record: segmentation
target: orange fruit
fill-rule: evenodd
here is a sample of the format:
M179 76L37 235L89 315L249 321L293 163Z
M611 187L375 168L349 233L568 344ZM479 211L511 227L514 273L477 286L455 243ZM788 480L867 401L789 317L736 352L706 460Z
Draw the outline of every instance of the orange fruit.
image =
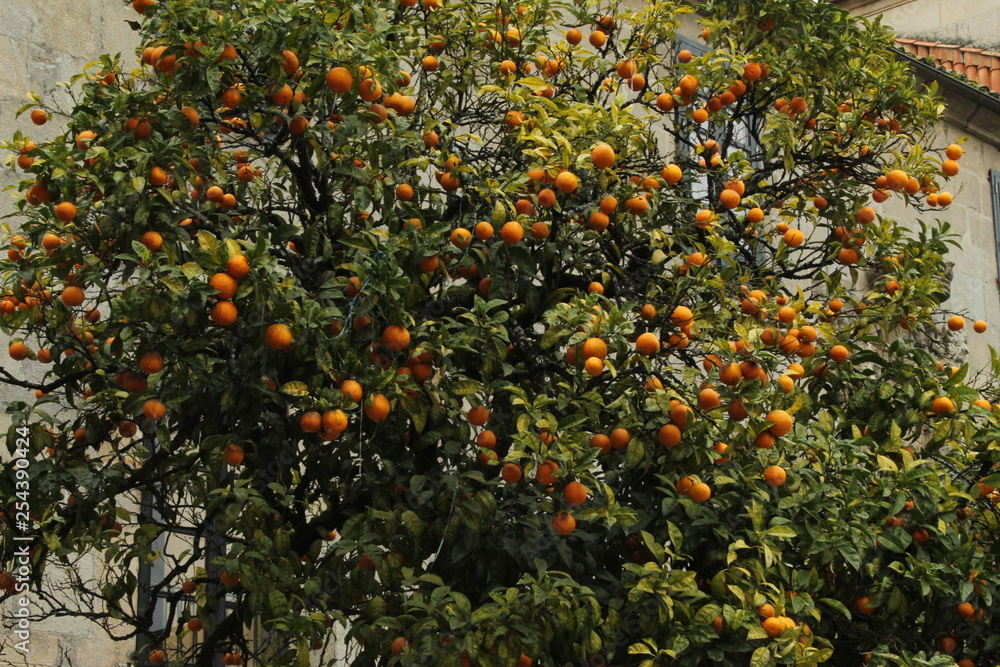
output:
M605 359L608 353L607 345L602 339L595 337L591 337L584 342L581 350L585 359L587 359L595 357L601 360Z
M495 449L497 441L495 433L489 429L483 431L477 436L476 441L477 446L487 449Z
M965 321L963 317L958 315L952 315L947 322L947 326L949 330L954 331L958 331L965 327Z
M238 287L238 283L232 276L227 273L215 273L208 283L217 291L216 297L220 299L227 300L231 299L236 294Z
M721 405L721 399L719 393L710 387L706 387L700 391L698 398L699 406L702 410L707 411L711 410Z
M975 609L971 603L967 602L963 602L956 606L956 611L960 618L964 619L968 619L973 617L976 613Z
M390 646L391 651L394 655L398 655L402 653L404 649L409 645L405 637L400 636L395 638L392 642Z
M489 222L483 221L476 224L474 232L477 238L482 241L485 241L491 238L494 234L494 228Z
M592 448L596 448L600 450L600 454L607 454L611 448L611 443L610 438L606 435L598 433L599 434L594 434L590 440L590 445Z
M393 351L401 351L410 345L411 339L409 331L402 326L394 325L390 325L385 328L382 334L382 342L386 349Z
M379 393L374 395L370 400L370 403L364 407L364 412L372 421L379 422L384 421L389 415L391 407L388 400L384 395Z
M844 362L849 356L849 351L844 345L835 345L829 350L829 355L832 360L836 362Z
M290 328L286 325L282 323L275 323L268 326L265 332L265 341L267 345L273 349L283 349L289 346L293 340L293 336Z
M77 207L71 202L65 201L58 204L55 209L55 213L57 218L64 223L68 223L75 219L77 212Z
M584 369L591 377L596 377L602 374L605 368L603 360L597 357L591 357L586 359L584 365Z
M149 662L157 665L162 664L166 662L166 655L164 651L157 649L158 650L151 651L148 657ZM133 3L133 7L135 7L137 2L141 0L136 0Z
M591 161L595 167L603 169L612 167L616 158L615 152L612 147L606 144L600 144L591 149Z
M707 483L699 482L692 485L687 494L692 501L696 503L702 503L707 501L711 496L711 490Z
M776 487L781 485L785 482L787 477L786 472L781 466L773 465L765 469L763 475L766 482L770 485Z
M247 276L250 272L250 265L248 259L243 255L235 255L227 261L226 269L226 273L234 279L239 279Z
M214 305L210 312L210 317L213 322L222 326L228 326L232 324L236 321L238 313L236 306L231 301L221 300Z
M675 483L675 487L678 493L682 495L688 495L692 487L695 483L694 479L688 476L683 476Z
M856 220L861 224L868 224L872 222L876 219L876 212L870 207L863 207L855 213Z
M612 430L609 436L609 444L615 449L621 450L626 448L631 439L631 435L627 429L619 427Z
M334 409L332 410L326 410L321 417L321 431L325 431L334 434L338 434L346 430L349 422L346 414L341 409Z
M482 426L486 424L490 416L491 411L483 405L479 405L469 410L467 416L470 423L475 426Z
M32 121L36 125L44 125L48 120L48 114L45 110L40 108L36 108L31 112L30 117Z
M355 403L360 403L363 396L363 391L361 385L357 382L353 380L344 380L340 386L340 391L342 395Z
M665 424L660 429L658 433L658 440L661 445L668 447L675 447L681 442L682 434L681 430L675 424Z
M334 93L342 94L350 91L353 84L353 77L349 70L343 67L333 67L327 74L325 79L327 87Z
M518 482L522 477L522 470L520 466L511 462L504 465L501 471L501 476L505 482L512 484Z
M667 185L672 185L677 183L683 178L683 173L681 169L678 165L672 163L669 164L661 170L661 176Z
M898 169L892 170L886 175L886 186L893 191L898 191L904 188L909 177L905 171Z
M576 529L576 520L572 515L565 511L561 511L556 514L552 521L552 525L556 533L563 536L571 534Z
M944 174L951 177L956 175L959 173L960 169L959 163L955 160L947 159L942 162L941 169Z
M743 78L745 81L752 82L759 80L762 75L762 70L759 64L750 62L743 66Z
M723 207L727 209L733 209L740 205L741 197L737 191L726 188L720 194L720 202Z
M802 231L795 228L786 230L783 235L783 240L788 247L797 248L803 244L804 240L804 235Z
M143 245L151 252L155 252L161 248L163 243L163 238L158 232L152 231L147 231L141 235L139 241Z
M950 144L946 149L946 157L951 160L957 160L961 158L964 152L960 145L956 144Z
M988 326L986 322L982 320L977 320L973 326L973 330L977 333L983 333L987 330L987 326Z
M322 428L322 419L319 413L315 411L309 411L301 415L300 420L300 426L304 432L311 433L316 433Z
M78 307L85 301L85 295L82 289L74 285L70 285L63 289L60 297L62 302L69 307Z
M649 332L647 332L640 335L635 342L637 350L642 354L648 356L656 353L660 348L660 342L656 335Z
M500 232L501 237L507 244L512 245L517 243L523 238L524 232L524 227L520 222L514 221L509 221L502 226Z
M166 406L160 401L156 399L148 399L143 403L142 411L145 417L153 421L157 421L163 418L166 413Z
M629 79L635 76L638 70L636 62L630 58L619 62L616 68L617 75L623 79Z
M777 437L781 437L786 435L792 430L793 424L793 419L789 413L783 410L777 409L771 411L764 419L773 423L768 429L771 434Z
M949 412L953 412L955 408L953 403L949 397L945 396L941 396L933 399L931 406L931 410L935 415Z
M577 189L579 182L575 174L569 171L563 171L556 177L555 184L556 186L562 193L567 194L571 193Z
M161 371L164 367L164 361L162 355L156 351L151 350L146 352L140 357L139 364L140 368L144 373L153 374Z
M586 500L588 496L588 489L581 483L577 481L570 481L565 487L562 494L569 505L576 506L583 504Z

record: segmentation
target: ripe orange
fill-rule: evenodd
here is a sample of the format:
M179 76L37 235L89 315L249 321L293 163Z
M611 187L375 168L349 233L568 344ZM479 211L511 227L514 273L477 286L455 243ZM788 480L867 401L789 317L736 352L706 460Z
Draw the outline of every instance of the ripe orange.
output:
M661 445L668 447L675 447L681 442L682 434L681 430L675 424L666 424L658 431L658 440Z
M228 326L232 324L236 321L238 314L237 308L231 301L221 300L214 305L210 312L210 317L212 321L221 326Z
M949 397L945 396L941 396L936 398L932 401L931 410L935 415L949 412L953 412L955 408L953 403Z
M965 327L965 321L963 317L958 315L952 315L947 322L947 326L949 330L954 331L958 331Z
M48 120L48 114L45 110L40 108L36 108L31 112L30 117L32 121L36 125L44 125Z
M364 408L365 415L373 421L378 422L384 421L389 415L391 407L388 400L384 395L379 393L371 397L370 402Z
M905 171L898 169L892 170L886 175L886 186L893 191L898 191L904 188L909 177Z
M617 74L623 79L629 79L635 76L638 70L636 62L630 58L619 62L616 68Z
M591 160L594 166L601 169L613 167L616 157L615 152L612 147L606 144L600 144L591 149Z
M707 501L711 496L711 490L707 483L699 482L692 485L687 494L692 501L696 503L702 503Z
M141 235L139 241L143 245L151 252L155 252L161 248L163 243L163 238L158 232L152 231L147 231Z
M727 209L733 209L740 205L741 201L741 196L736 190L726 188L720 194L720 202L723 207Z
M467 416L470 423L475 426L482 426L486 424L489 419L491 412L486 406L481 404L469 410Z
M959 163L954 160L948 159L942 162L941 169L944 174L948 176L954 176L958 174L960 170Z
M235 255L227 261L226 269L226 273L236 280L247 276L250 272L250 265L248 259L243 255Z
M588 496L588 489L581 483L577 481L571 481L564 488L563 495L568 504L575 506L583 504L586 500Z
M164 651L157 649L158 650L151 651L148 657L149 662L157 665L162 664L166 662L166 655ZM136 0L133 2L133 6L135 6L135 2L140 2Z
M766 482L772 486L776 487L782 485L786 480L786 471L781 466L773 465L765 469L763 475Z
M343 67L333 67L327 74L325 79L327 87L333 92L340 94L350 91L353 84L353 77L349 70Z
M382 334L382 343L388 350L395 351L400 351L406 348L410 345L411 339L410 333L406 328L396 325L390 325L385 328Z
M659 351L660 347L660 342L656 335L649 332L647 332L640 335L637 339L635 344L637 349L641 354L649 356Z
M293 340L293 336L290 328L286 325L282 323L276 323L268 326L265 332L265 341L267 345L273 349L281 350L289 346Z
M224 586L231 587L237 585L239 582L241 577L240 573L238 573L231 575L225 569L220 576L220 581Z
M856 220L861 224L868 224L872 222L876 219L876 212L870 207L863 207L855 213Z
M400 636L393 640L390 646L391 651L394 655L398 655L402 653L404 649L409 645L405 637Z
M574 192L577 188L579 184L578 179L575 174L569 171L563 171L556 177L555 184L556 186L562 193L567 194Z
M591 377L596 377L602 374L605 368L603 360L598 357L591 357L586 359L584 365L584 369Z
M793 419L789 413L783 410L778 409L772 411L766 416L765 420L773 423L768 429L771 434L777 437L781 437L786 435L792 430L793 424Z
M563 536L571 534L575 530L576 524L576 520L572 515L565 511L561 511L556 514L552 521L552 526L556 533Z
M361 385L357 382L353 380L344 380L340 386L340 391L342 395L355 403L360 403L363 396L363 391Z
M762 70L759 64L750 62L743 66L743 79L748 82L753 82L759 80L762 75Z
M161 371L164 367L164 361L162 355L154 349L146 352L140 357L139 364L141 370L148 374L153 374Z
M588 38L588 41L593 47L598 48L602 47L606 43L607 37L606 33L600 30L596 30L592 32Z
M640 215L646 212L649 206L648 201L645 196L638 196L627 199L625 203L625 207L628 212L633 215Z
M698 398L699 406L703 411L708 411L718 407L721 405L721 399L719 393L709 386L700 391Z
M964 602L957 605L956 611L960 618L965 619L969 619L976 615L976 611L972 604L968 602Z
M166 406L160 401L156 399L148 399L143 403L142 411L145 417L153 421L157 421L163 418L166 414Z
M606 358L608 351L607 345L602 339L595 337L591 337L584 342L581 350L585 359L596 357L602 360Z
M522 476L522 470L520 466L511 462L504 465L501 471L501 476L503 480L509 484L514 484L521 480Z
M761 625L769 637L775 638L781 635L787 627L782 617L768 617L762 621Z
M960 145L956 144L950 144L946 149L946 158L953 160L957 160L961 158L964 152Z
M609 440L610 445L615 449L621 450L626 448L631 439L631 435L627 429L620 427L616 428L610 433Z
M55 213L57 218L64 223L68 223L75 219L77 212L77 207L72 202L66 201L58 203L55 209Z
M320 413L313 411L309 411L300 416L300 426L302 430L308 433L315 433L319 431L322 426L322 419Z
M987 326L988 326L986 322L982 320L977 320L973 326L973 330L977 333L983 333L987 330Z
M606 435L598 433L599 434L594 434L590 440L590 445L592 448L596 448L600 450L599 454L603 455L608 453L611 449L611 443L610 438Z
M836 345L830 348L829 355L832 361L839 362L846 361L849 356L849 351L844 345Z
M800 229L792 228L783 233L783 240L787 246L793 248L798 248L804 243L804 234Z
M489 222L483 221L476 224L474 232L477 238L482 241L485 241L493 237L494 232L494 228Z
M227 273L215 273L208 283L217 291L216 297L220 299L227 300L231 299L236 293L238 289L238 283L232 276Z
M78 307L85 301L85 295L82 289L74 285L71 285L64 288L61 294L61 300L67 307Z
M507 244L512 245L517 243L523 238L524 232L523 226L520 222L514 221L509 221L502 226L500 232L501 237Z
M324 411L321 417L321 430L333 434L338 434L346 430L349 422L346 414L341 409L333 409Z

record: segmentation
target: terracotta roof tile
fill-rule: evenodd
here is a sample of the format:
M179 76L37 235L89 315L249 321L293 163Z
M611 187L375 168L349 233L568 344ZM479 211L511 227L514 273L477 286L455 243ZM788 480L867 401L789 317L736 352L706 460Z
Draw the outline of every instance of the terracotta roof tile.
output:
M953 71L968 78L971 84L985 87L995 93L1000 93L1000 52L985 50L970 46L963 46L905 38L897 38L896 42L901 49L918 58L930 59L940 68Z

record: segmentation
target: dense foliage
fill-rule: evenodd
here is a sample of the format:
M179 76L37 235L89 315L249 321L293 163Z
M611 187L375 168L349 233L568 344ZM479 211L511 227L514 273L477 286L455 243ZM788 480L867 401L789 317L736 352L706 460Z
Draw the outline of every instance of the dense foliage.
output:
M968 368L945 368L917 341L942 327L947 282L948 194L937 189L958 170L959 146L935 147L928 131L942 110L891 52L888 30L812 0L710 0L697 9L670 2L415 0L350 3L333 0L135 0L141 59L104 57L71 85L70 109L40 100L21 111L66 128L56 139L36 145L20 134L7 144L25 180L3 262L3 325L20 366L3 379L38 393L12 405L11 453L21 426L31 432L30 502L37 524L32 591L49 614L74 614L106 622L116 638L152 637L143 659L172 664L332 664L336 636L345 637L350 664L512 665L805 664L982 664L1000 651L995 629L997 549L990 472L999 455L995 398L963 384ZM160 560L166 575L151 582L168 619L164 629L137 595L139 564ZM907 230L879 211L887 198L903 199L928 222ZM73 564L97 552L108 565L97 580L81 580ZM193 529L189 545L165 549L157 538L174 525ZM59 568L74 586L77 601L46 586L42 575ZM691 54L675 42L682 23L707 52ZM19 490L7 475L0 484L9 517ZM8 559L14 525L1 527Z

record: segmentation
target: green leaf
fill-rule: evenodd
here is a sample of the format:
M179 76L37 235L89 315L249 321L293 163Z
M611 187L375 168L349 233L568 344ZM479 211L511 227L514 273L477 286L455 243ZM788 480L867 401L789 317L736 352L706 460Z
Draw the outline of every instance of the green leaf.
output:
M306 383L299 381L290 381L281 386L279 390L282 393L291 396L300 397L309 395L310 391L309 387Z

